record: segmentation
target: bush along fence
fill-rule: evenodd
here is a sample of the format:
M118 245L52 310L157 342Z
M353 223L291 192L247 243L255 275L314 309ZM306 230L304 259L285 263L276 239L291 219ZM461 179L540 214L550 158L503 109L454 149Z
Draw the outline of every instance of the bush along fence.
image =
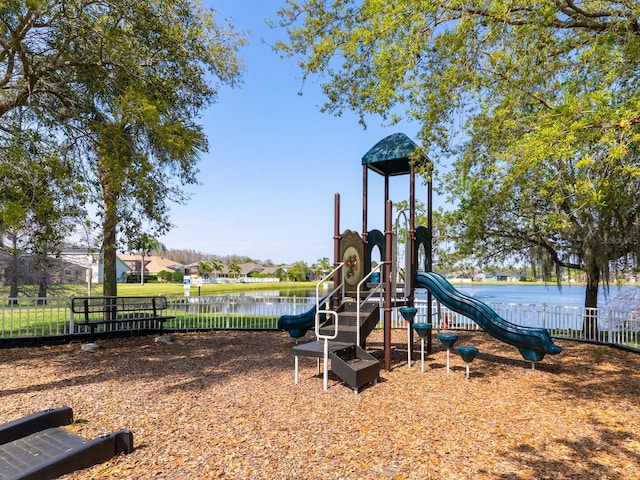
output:
M236 294L232 295L189 297L167 296L168 307L164 314L175 317L164 324L165 332L177 331L184 332L204 330L276 330L277 320L281 315L302 313L314 305L315 299L310 297L288 297ZM491 307L506 320L517 325L547 328L554 338L608 344L640 351L640 309L618 309L606 308L590 309L540 304L489 303ZM80 325L71 310L71 297L39 298L20 298L0 300L0 346L14 346L49 343L59 343L88 338L88 331ZM479 330L478 326L470 319L450 310L435 301L432 306L431 322L434 330ZM96 333L125 334L150 333L150 327L143 322L133 322L129 324L106 325ZM418 310L415 322L429 322L427 300L416 300L415 305ZM598 329L585 332L582 327L586 317L597 318ZM406 328L404 320L393 311L392 328Z

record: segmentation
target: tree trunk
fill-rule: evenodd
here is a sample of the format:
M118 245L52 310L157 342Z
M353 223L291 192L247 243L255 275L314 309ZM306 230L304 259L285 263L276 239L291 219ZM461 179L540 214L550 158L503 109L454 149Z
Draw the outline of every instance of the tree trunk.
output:
M36 255L36 264L35 266L39 273L38 276L38 296L41 300L42 304L46 304L46 300L48 285L48 277L52 266L46 257L46 255Z
M12 235L11 239L12 241L12 249L10 258L9 277L10 288L9 297L13 299L17 298L19 293L19 287L20 257L18 252L17 243L17 239L16 235ZM12 303L17 303L17 300L12 300Z
M116 241L117 217L115 204L111 202L105 202L105 208L103 230L103 243L102 247L104 268L103 293L104 296L117 296L117 258Z
M585 270L587 282L585 296L585 313L583 323L583 335L586 340L598 340L598 320L597 316L598 296L598 292L600 277L600 272L595 262L587 261L587 267Z
M39 286L38 293L38 297L42 299L46 299L47 295L48 283L47 279L45 275L41 275L40 278L38 288Z

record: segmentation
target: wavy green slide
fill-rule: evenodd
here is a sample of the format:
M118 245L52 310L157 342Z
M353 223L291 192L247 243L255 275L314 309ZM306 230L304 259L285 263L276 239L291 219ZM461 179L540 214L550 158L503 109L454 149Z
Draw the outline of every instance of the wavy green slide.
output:
M277 326L277 330L286 330L292 338L300 338L304 336L308 330L314 328L316 308L315 304L310 309L300 314L290 315L283 315L278 319Z
M478 324L482 329L497 339L517 347L525 360L533 362L541 361L547 353L556 355L562 351L561 347L555 345L547 329L520 326L509 322L500 317L493 309L486 304L457 290L440 274L433 272L417 272L416 279L416 288L426 288L437 300L450 309L456 312L468 317Z
M299 314L288 314L280 316L277 322L277 329L287 331L291 337L297 339L303 337L307 331L313 329L315 326L316 304L314 303L312 307L308 310ZM326 320L326 315L322 313L320 315L320 324L323 324ZM318 303L321 305L329 298L325 297Z

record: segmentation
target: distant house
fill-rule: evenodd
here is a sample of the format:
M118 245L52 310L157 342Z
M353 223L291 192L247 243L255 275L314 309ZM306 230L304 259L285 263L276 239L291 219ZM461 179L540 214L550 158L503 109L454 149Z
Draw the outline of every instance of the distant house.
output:
M100 284L104 283L104 268L103 255L99 254L96 261L92 267L92 278L94 284ZM116 259L116 277L118 283L126 283L130 270L129 266L117 256Z
M184 265L180 264L176 264L167 266L174 271L178 271L182 272L185 276L190 275L192 278L198 276L198 271L200 262L196 262ZM213 271L205 277L207 278L224 278L228 277L228 268L226 265L222 265L222 270Z
M144 268L142 265L143 259L141 254L118 254L118 259L125 263L129 269L129 275L135 275L140 276L141 269L143 268L144 275L156 275L161 271L168 271L172 272L179 268L175 261L161 256L149 255L144 255Z
M221 281L225 282L234 281L245 281L248 279L259 277L268 277L269 280L278 279L277 270L282 270L287 271L290 265L268 266L264 266L254 262L248 262L237 265L240 269L238 273L229 271L229 265L222 264L221 270L211 272L204 278L209 278L211 282ZM200 261L185 265L177 264L166 259L163 262L159 261L151 261L147 264L145 256L145 274L152 273L157 273L162 270L171 271L180 271L185 275L189 275L193 278L197 277ZM130 256L132 260L138 261L135 267L139 269L139 263L142 261L139 255L137 256ZM131 265L131 261L126 262ZM125 256L120 255L121 258Z
M90 284L94 283L93 274L93 266L97 259L98 255L85 248L79 248L72 246L67 246L62 248L58 257L71 267L65 269L65 275L68 279L65 283L85 283ZM72 270L76 273L71 274Z
M280 269L286 270L289 266L271 266L267 267L253 262L237 264L240 269L238 273L229 271L229 265L222 265L222 270L211 272L208 276L212 282L221 281L225 282L234 281L246 281L253 278L257 281L257 277L269 277L269 280L278 279L276 272ZM181 271L186 275L197 276L199 262L187 265L175 265L171 268Z
M90 281L91 256L84 252L72 251L65 248L58 256L47 256L45 277L48 285L71 284L82 284ZM16 256L0 251L0 285L9 285L16 274L20 285L37 285L41 281L43 273L35 264L36 256L29 254L20 254Z
M452 283L462 283L471 282L472 280L471 276L468 273L464 272L456 271L458 272L452 272L445 274L445 277Z
M290 266L286 265L281 265L283 266L274 266L264 267L264 269L260 272L262 275L274 277L278 277L278 275L279 271L283 271L286 272Z
M250 277L263 272L265 267L259 264L255 263L245 263L239 265L240 269L240 275L245 278Z
M79 248L71 246L62 248L58 257L65 261L81 266L87 270L91 268L96 261L98 254L90 252L87 248Z
M104 283L104 265L102 253L89 253L78 250L74 252L66 252L62 255L69 258L74 258L76 262L81 262L87 268L91 268L91 282L94 284L100 284ZM118 283L126 283L129 275L140 275L140 271L142 263L142 259L141 255L122 254L117 254L116 259L116 277ZM172 260L159 256L148 255L144 257L144 275L153 275L158 273L163 270L174 271L176 266L176 262Z
M520 274L511 272L512 273L497 273L496 276L496 280L499 281L512 282L517 281L519 280L521 276Z
M484 282L482 281L488 280L487 276L484 272L480 272L474 275L473 274L472 281L475 282Z
M92 252L85 248L67 247L61 251L59 257L70 265L74 265L82 269L82 273L77 273L75 281L70 281L66 283L83 283L100 284L104 283L104 269L103 254L99 252ZM128 262L132 256L120 254L116 256L116 278L118 283L125 283L127 280L127 276L133 273L130 262ZM147 264L147 259L145 256L145 264ZM139 269L140 260L138 263L138 273Z
M104 270L103 253L91 251L86 248L80 248L69 246L62 249L59 257L66 262L77 266L83 269L84 273L78 276L77 281L67 283L81 283L100 284L104 283ZM117 256L116 258L116 278L118 283L125 283L130 272L130 266Z

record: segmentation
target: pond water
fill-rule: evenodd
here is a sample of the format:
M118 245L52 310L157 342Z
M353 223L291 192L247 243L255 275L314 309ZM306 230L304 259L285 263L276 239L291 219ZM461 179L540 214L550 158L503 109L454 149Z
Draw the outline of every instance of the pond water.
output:
M502 284L476 284L452 285L460 292L487 303L541 304L577 307L584 306L585 293L586 287L582 285L562 285L560 289L556 284L538 285L515 283L506 283ZM629 304L640 304L640 286L630 285L623 286L611 285L608 290L600 286L599 291L598 307L623 307ZM274 298L283 297L315 297L315 289L305 291L282 291L248 292L244 295L252 297ZM426 290L418 289L415 296L420 299L426 299Z
M488 304L506 321L523 325L566 330L580 330L583 318L561 307L580 308L584 305L585 286L565 285L560 289L555 285L537 285L514 283L498 284L476 284L454 285L457 290ZM265 320L284 315L297 315L307 311L315 304L315 288L305 291L251 291L226 295L199 297L191 297L188 301L178 296L176 308L193 314L189 321L197 322L198 328L265 328ZM629 314L640 319L640 286L611 286L607 295L602 287L598 306L616 309L612 317L609 313L598 320L600 330L628 328ZM426 289L418 289L415 296L419 300L426 300ZM640 323L635 321L633 331L640 330ZM456 323L465 323L464 317L459 317ZM270 323L267 328L274 328ZM321 294L329 293L329 289Z
M484 285L480 284L468 285L454 285L455 288L461 292L484 302L526 304L541 304L579 307L584 306L585 293L586 287L577 285L564 285L559 289L556 284L540 285L516 284L498 284ZM601 307L617 305L623 299L633 298L635 293L640 293L640 286L610 286L609 291L604 288L600 287L599 292L598 306ZM421 293L418 298L426 298L426 293Z
M489 304L503 303L507 304L552 305L557 306L580 307L584 306L585 286L565 285L559 289L556 284L540 285L504 283L506 284L493 284L453 285L456 289L465 294ZM313 305L315 297L315 289L304 291L257 291L201 298L195 302L201 305L206 304L215 309L237 313L277 315L302 313ZM611 286L608 293L600 287L598 307L637 308L640 304L640 286ZM416 298L426 300L426 291L419 288L416 292ZM195 307L194 299L190 307Z

